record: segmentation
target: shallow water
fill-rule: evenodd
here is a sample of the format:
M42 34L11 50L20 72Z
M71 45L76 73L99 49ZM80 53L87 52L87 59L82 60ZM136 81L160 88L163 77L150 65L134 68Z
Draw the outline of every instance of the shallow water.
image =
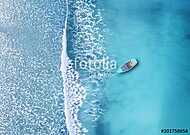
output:
M187 35L190 31L189 26L189 21L190 11L188 8L189 2L185 1L181 2L176 0L171 3L163 1L142 1L106 0L104 1L99 1L99 5L104 9L103 15L109 31L110 36L107 36L107 51L116 57L119 66L121 65L131 58L137 58L139 61L139 65L132 71L126 74L115 74L110 79L106 81L106 88L105 88L107 103L107 110L100 125L104 125L105 126L100 126L98 135L102 135L106 134L113 135L154 135L160 135L160 128L188 128L190 125L190 120L188 116L190 112L189 106L190 102L189 93L190 88L188 84L190 80L190 64L188 63L190 46L189 45L190 41Z
M62 31L64 27L64 5L64 1L55 2L47 0L45 1L28 1L20 0L14 1L10 0L6 0L0 2L0 46L0 90L0 135L24 135L29 134L33 135L54 134L66 134L64 112L64 107L63 103L64 99L63 92L63 84L59 68L61 49L61 41Z
M35 0L31 1L19 0L5 0L0 3L0 118L0 134L15 135L33 134L36 135L54 134L67 135L83 134L90 135L160 135L160 128L189 128L190 124L190 118L188 117L190 100L189 96L190 66L188 62L190 46L190 34L189 23L190 12L189 8L190 4L187 0L175 0L167 2L163 0L148 0L145 2L142 0L96 0L69 0L69 12L67 30L67 41L62 37L64 33L66 8L66 1L58 0ZM118 66L121 65L131 58L137 58L139 62L138 66L130 72L125 74L120 74L112 73L110 76L110 71L103 70L91 70L87 72L79 69L71 69L64 71L67 75L61 74L60 68L61 64L65 67L67 63L61 57L61 52L67 44L68 46L68 55L71 61L80 56L79 63L83 58L94 57L101 59L107 55L112 59L116 59ZM86 128L89 133L84 133ZM66 95L64 90L69 91ZM65 105L70 108L64 109Z

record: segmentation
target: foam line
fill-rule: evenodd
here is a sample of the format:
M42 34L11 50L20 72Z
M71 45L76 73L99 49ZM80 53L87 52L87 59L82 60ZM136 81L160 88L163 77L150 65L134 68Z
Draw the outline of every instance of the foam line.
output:
M66 0L66 14L65 25L63 33L62 42L61 64L60 71L61 69L64 85L64 107L66 125L69 135L78 135L82 134L85 135L86 129L82 127L82 125L79 120L78 117L78 112L86 96L86 92L84 88L79 82L79 74L68 64L70 63L69 58L67 54L67 28L68 10L68 1Z

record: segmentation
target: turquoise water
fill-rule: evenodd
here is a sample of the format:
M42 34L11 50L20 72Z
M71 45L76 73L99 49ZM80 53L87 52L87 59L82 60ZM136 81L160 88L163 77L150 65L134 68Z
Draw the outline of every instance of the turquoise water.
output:
M170 2L162 0L147 0L146 2L142 0L74 0L35 0L31 1L21 0L5 0L0 3L0 119L0 134L11 135L112 135L159 135L161 128L190 128L190 111L189 107L190 103L189 92L190 71L189 56L190 30L189 26L190 16L190 2L186 1L174 0ZM82 69L71 68L70 69L65 56L62 60L62 52L67 53L71 61L78 57L77 64L84 60L99 58L99 60L109 57L108 61L112 60L116 60L118 66L121 65L131 58L137 58L140 64L131 72L124 74L116 74L113 70L107 69L91 69L86 70ZM68 21L66 26L65 23L67 3L68 5ZM67 40L63 38L63 34L67 36ZM63 51L67 44L67 52ZM60 66L68 68L61 70ZM65 27L68 27L65 33Z
M111 35L107 37L106 48L110 54L115 56L119 65L121 65L131 58L137 58L139 61L139 65L132 72L122 75L116 74L108 80L107 79L105 89L108 107L99 128L102 135L106 134L113 135L160 135L160 128L188 128L190 125L190 121L189 117L190 111L189 107L190 101L189 94L190 68L189 59L190 41L188 35L190 31L189 28L189 22L190 12L189 8L190 3L187 1L178 1L176 0L172 2L158 1L150 1L110 0L106 0L104 1L99 1L99 5L103 7L104 11L103 15L108 28L109 28Z

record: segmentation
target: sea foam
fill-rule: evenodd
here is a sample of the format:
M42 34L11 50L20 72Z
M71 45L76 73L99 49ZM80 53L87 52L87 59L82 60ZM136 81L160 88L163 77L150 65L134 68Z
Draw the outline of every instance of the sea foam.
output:
M101 69L97 70L91 69L84 70L79 68L73 67L73 59L77 60L77 64L83 61L94 60L98 60L100 61L106 57L108 61L110 59L107 55L105 48L102 46L104 43L104 25L102 16L99 9L97 9L96 4L94 0L90 1L84 0L78 0L74 1L66 1L67 5L67 12L63 37L62 51L61 60L61 70L64 82L64 94L65 102L64 100L65 107L66 125L70 135L91 134L90 130L99 118L103 111L101 107L101 101L103 97L102 87L103 81L110 71L110 69ZM66 48L69 47L69 49Z
M66 125L69 135L78 135L83 134L83 135L88 131L84 128L82 128L82 124L80 122L78 118L78 112L86 96L86 92L84 87L80 84L79 80L79 76L78 72L73 69L72 66L70 66L71 63L68 56L67 55L67 28L68 10L68 1L66 1L66 7L67 9L65 22L65 26L62 39L62 48L61 61L61 65L60 69L62 73L64 85L64 103L65 109Z
M69 30L70 38L72 38L72 42L69 42L72 49L68 53L76 59L79 64L82 61L87 61L92 60L97 61L101 61L107 57L108 62L110 59L107 54L105 47L103 45L105 44L104 33L106 29L101 12L101 10L97 8L95 0L88 1L86 0L78 0L70 4L69 19ZM82 107L82 111L80 112L80 116L81 120L85 123L89 123L93 126L100 117L104 110L100 107L101 105L101 101L103 97L102 84L104 83L104 79L109 75L110 69L92 69L94 68L82 69L75 69L79 72L80 76L80 80L84 87L86 88L87 96ZM78 64L77 67L81 67ZM90 124L85 124L88 125Z

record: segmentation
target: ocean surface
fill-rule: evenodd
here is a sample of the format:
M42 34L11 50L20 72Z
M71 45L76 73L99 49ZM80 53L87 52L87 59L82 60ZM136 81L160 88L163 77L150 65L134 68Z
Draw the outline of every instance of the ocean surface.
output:
M0 0L0 135L160 135L161 128L186 128L190 130L190 97L190 62L189 64L190 50L190 1L186 0L175 0L171 1L159 0L45 0ZM132 58L137 58L139 63L135 69L125 74L116 74L117 68Z
M139 64L134 71L131 72L124 75L115 75L106 81L105 91L107 99L108 109L104 115L104 119L99 128L101 132L98 134L121 135L160 135L160 128L190 128L190 107L189 109L190 101L190 88L189 84L190 80L190 65L189 61L190 41L189 34L190 2L186 0L172 0L174 1L150 0L146 1L140 0L106 0L102 1L99 1L100 6L104 8L104 14L105 21L112 36L108 36L106 49L113 55L115 55L119 66L120 65L132 57L139 59Z

